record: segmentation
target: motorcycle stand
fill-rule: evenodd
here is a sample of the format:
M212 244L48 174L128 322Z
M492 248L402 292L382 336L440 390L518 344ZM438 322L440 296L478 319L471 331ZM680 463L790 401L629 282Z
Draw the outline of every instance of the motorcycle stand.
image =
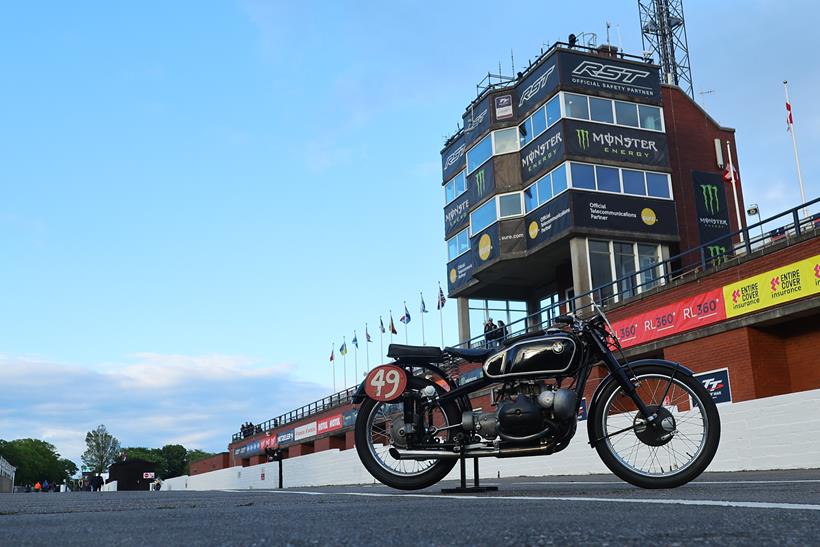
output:
M498 491L498 486L480 486L479 481L479 465L478 458L473 458L474 464L474 485L469 487L467 485L466 474L466 460L462 451L462 455L459 460L460 464L460 486L455 488L442 488L441 492L446 494L449 493L473 493L493 491Z

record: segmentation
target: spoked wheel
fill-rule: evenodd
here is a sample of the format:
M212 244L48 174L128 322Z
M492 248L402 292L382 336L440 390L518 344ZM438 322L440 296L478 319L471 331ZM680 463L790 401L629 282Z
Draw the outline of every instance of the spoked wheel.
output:
M379 402L368 398L361 405L358 412L355 428L355 444L360 460L373 477L389 487L405 490L413 490L425 488L438 482L446 476L454 466L457 460L397 460L390 455L389 450L394 446L403 447L405 441L399 432L404 422L404 413L401 399L394 403ZM446 427L460 422L460 415L457 405L451 401L442 406L435 404L424 416L424 426ZM445 429L427 438L429 442L447 442L454 430ZM420 389L428 385L432 385L442 392L440 387L426 380L411 378L407 389Z
M625 481L644 488L673 488L691 481L704 471L716 453L720 435L720 420L716 406L708 392L698 380L680 372L673 377L672 369L660 366L645 366L634 370L638 383L636 387L639 396L650 409L659 415L653 424L647 424L632 400L616 382L611 383L601 394L594 413L592 427L593 439L602 439L595 444L598 454L610 470Z

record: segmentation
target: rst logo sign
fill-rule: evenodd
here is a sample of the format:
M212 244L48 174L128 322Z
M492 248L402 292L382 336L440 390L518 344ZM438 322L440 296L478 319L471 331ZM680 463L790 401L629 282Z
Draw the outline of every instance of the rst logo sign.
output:
M645 78L650 75L649 71L634 69L626 67L607 64L591 61L582 61L572 72L573 75L580 76L586 76L595 79L610 82L616 82L630 84L636 82L636 80Z
M694 377L701 382L710 394L716 403L731 402L732 400L728 368L721 369L697 374Z

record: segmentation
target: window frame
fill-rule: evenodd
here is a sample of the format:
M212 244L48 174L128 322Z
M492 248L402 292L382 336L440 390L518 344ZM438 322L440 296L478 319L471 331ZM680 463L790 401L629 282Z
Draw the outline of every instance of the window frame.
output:
M446 243L448 255L448 263L456 259L466 253L470 251L470 234L468 233L469 227L465 227L465 228L452 236L446 240ZM466 249L460 252L451 258L449 255L449 245L451 241L456 240L460 236L466 233Z
M557 95L561 95L560 103L561 107L561 117L563 118L625 128L636 129L658 133L665 133L665 125L664 110L662 106L639 103L618 99L613 99L606 97L602 97L580 93L560 91ZM587 110L590 118L581 118L568 115L565 106L565 101L564 96L567 94L579 96L583 96L587 98ZM615 101L630 104L636 106L636 111L638 118L638 125L635 126L618 123L615 106ZM613 122L609 122L594 120L591 117L590 99L606 100L610 102L612 112ZM654 129L641 126L640 119L640 106L658 109L661 129Z
M451 203L466 192L468 187L467 182L466 167L453 176L446 182L443 186L445 190L445 207ZM447 197L447 186L454 182L462 173L464 176L464 188L461 192L455 193L453 198L448 201L446 195Z
M522 216L527 213L525 213L525 208L523 191L519 191L515 192L510 192L499 194L495 196L497 200L496 210L497 220L502 220L512 218L517 218ZM512 195L518 195L519 201L520 212L516 214L503 216L501 214L501 197L511 196Z
M644 187L648 190L646 173L665 176L669 193L669 197L663 197L653 196L646 194L640 197L661 200L674 201L674 196L671 179L671 174L663 172L643 169L617 167L608 165L585 162L573 160L570 160L564 163L571 165L567 170L567 178L568 188L571 188L582 191L590 191L602 193L638 197L638 194L628 194L623 192L623 170L636 171L644 173ZM604 190L598 190L597 166L619 170L618 171L621 192L615 192ZM579 164L593 167L594 185L593 189L581 187L576 187L573 185L571 164Z
M489 199L488 199L475 208L472 212L469 213L469 237L472 237L476 235L480 232L485 230L494 224L499 221L498 214L498 207L497 196L493 196ZM492 201L495 205L495 219L487 225L476 231L473 230L473 215Z
M632 275L636 282L632 294L625 298L630 298L641 294L658 286L666 284L666 266L664 262L664 252L663 243L657 242L613 240L587 237L585 243L587 266L587 280L592 291L598 287L593 287L590 248L590 241L607 242L610 266L611 284L613 291L611 297L613 302L619 302L624 299L620 287L623 281L617 276L614 243L631 244L635 269ZM656 252L657 264L653 267L658 268L658 275L655 285L646 288L639 278L641 269L640 264L639 245L654 246Z

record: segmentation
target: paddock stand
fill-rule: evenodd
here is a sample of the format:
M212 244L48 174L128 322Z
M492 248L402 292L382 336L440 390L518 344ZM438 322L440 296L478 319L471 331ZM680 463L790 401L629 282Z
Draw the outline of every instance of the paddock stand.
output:
M479 465L478 458L473 458L474 464L474 485L467 487L466 470L466 459L462 450L461 458L459 458L460 470L460 486L455 488L442 488L441 492L445 494L454 493L474 493L494 491L498 491L498 486L480 486L479 481Z

